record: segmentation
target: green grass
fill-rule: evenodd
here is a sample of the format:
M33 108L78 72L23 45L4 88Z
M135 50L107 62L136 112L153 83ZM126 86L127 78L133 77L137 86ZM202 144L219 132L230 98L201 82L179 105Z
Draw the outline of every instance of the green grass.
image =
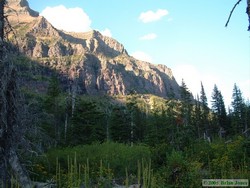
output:
M142 145L134 145L133 147L123 144L108 142L107 143L99 144L86 145L69 148L53 149L48 151L46 159L42 159L41 164L51 177L52 175L58 187L78 187L83 184L86 187L93 187L91 186L104 187L110 186L114 180L118 184L123 185L127 185L141 182L144 183L145 187L150 187L152 175L151 163L150 159L151 155L149 148Z
M86 187L112 187L113 182L120 185L127 186L134 184L141 184L144 188L165 187L199 187L202 179L208 178L225 179L250 179L248 144L247 140L240 137L233 139L231 143L226 144L220 140L210 144L203 142L199 142L195 143L184 151L178 151L158 146L166 155L162 157L163 163L158 165L157 152L157 148L153 148L143 145L138 145L130 146L130 145L108 142L102 144L96 143L89 145L82 145L70 148L55 148L50 150L46 153L46 157L36 157L33 165L37 167L33 169L37 175L32 178L37 181L45 181L52 178L56 182L58 187L78 187L83 184ZM38 178L43 176L43 180Z

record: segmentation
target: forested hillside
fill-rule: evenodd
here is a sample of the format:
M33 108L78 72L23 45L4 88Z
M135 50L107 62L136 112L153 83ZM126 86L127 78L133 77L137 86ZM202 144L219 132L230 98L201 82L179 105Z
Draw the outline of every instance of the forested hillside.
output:
M31 181L45 182L49 180L51 184L56 184L60 187L68 187L79 186L83 184L87 187L114 187L118 185L144 184L144 187L165 187L169 186L178 187L182 185L189 187L199 187L203 178L249 178L250 147L249 136L250 108L249 102L244 100L239 87L235 84L232 94L232 104L227 113L220 90L215 84L213 94L212 109L209 108L206 94L201 84L201 92L194 100L184 81L180 87L181 99L165 99L154 95L133 93L126 95L107 96L75 95L63 90L56 72L49 70L51 77L43 76L41 71L31 75L27 73L32 69L39 70L39 65L30 65L28 59L19 57L13 61L18 70L19 92L22 98L19 102L23 111L19 112L23 118L21 122L27 128L23 130L16 126L17 135L21 131L28 144L18 143L18 151L22 157L22 161L32 162L26 166L30 173ZM42 93L20 84L30 82L46 82L47 86Z
M202 82L200 92L194 97L183 80L179 87L170 69L162 65L154 65L137 60L129 56L123 46L113 39L104 37L94 31L90 33L91 37L86 37L79 41L75 36L57 30L41 17L39 22L30 21L26 18L37 19L38 15L30 9L26 1L9 0L10 5L17 6L10 3L18 3L19 13L24 16L21 12L27 14L21 25L30 27L10 26L6 20L0 20L0 35L1 39L0 58L1 89L0 98L0 187L112 187L168 187L201 187L202 179L250 179L250 102L244 98L237 84L232 87L232 103L227 110L220 90L215 84L212 93L211 109ZM51 32L59 38L49 38L45 31ZM0 1L0 15L3 15L3 1ZM84 40L80 47L76 45ZM77 54L84 54L81 58Z

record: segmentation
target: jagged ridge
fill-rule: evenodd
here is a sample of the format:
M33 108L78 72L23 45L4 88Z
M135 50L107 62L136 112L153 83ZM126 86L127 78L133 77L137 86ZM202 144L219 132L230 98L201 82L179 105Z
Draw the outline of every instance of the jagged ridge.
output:
M18 15L22 20L21 24L15 27L20 51L41 64L48 66L67 76L71 82L64 82L65 85L74 82L79 93L98 94L106 94L113 95L120 94L124 95L130 93L131 91L144 94L154 94L163 97L174 96L179 99L179 87L170 69L164 65L155 65L141 61L129 56L124 46L114 39L109 37L104 36L99 32L94 30L84 33L67 33L56 29L43 17L33 14L34 10L30 9L26 0L8 0L9 7L21 10L25 7L25 11L18 11Z

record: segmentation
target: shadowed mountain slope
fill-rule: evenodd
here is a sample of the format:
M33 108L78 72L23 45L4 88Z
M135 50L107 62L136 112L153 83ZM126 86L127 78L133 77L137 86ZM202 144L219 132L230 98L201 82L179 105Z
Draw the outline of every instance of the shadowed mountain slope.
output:
M30 8L27 0L7 0L6 11L10 22L16 33L9 36L10 41L17 44L20 51L34 61L44 66L55 70L63 76L61 80L65 88L74 85L78 93L83 93L95 95L101 94L116 95L120 94L125 95L131 92L143 94L152 94L163 97L170 97L180 98L179 87L172 73L171 69L164 65L155 65L142 61L136 59L129 55L123 45L114 39L109 37L104 36L99 32L95 30L83 33L70 33L59 30L53 27L46 19Z

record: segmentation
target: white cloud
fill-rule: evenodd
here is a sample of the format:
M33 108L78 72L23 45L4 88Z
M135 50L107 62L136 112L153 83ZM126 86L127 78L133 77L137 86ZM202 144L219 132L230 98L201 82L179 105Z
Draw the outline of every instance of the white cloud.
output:
M60 6L52 7L46 7L41 13L41 15L45 17L52 25L58 29L64 30L70 32L83 32L91 30L91 21L89 17L84 11L83 9L77 7L75 8L67 8L62 5L58 5Z
M163 17L169 14L170 13L166 10L162 9L159 9L155 12L151 11L151 10L146 12L142 12L139 17L139 21L140 20L144 23L152 22L155 21L159 20Z
M140 36L140 40L152 40L156 38L158 36L154 33L150 33L145 35L141 37Z
M137 51L133 53L130 55L137 59L143 61L149 62L152 63L152 61L153 61L151 56L150 56L144 52L140 51Z
M100 31L102 35L110 37L112 37L112 33L111 33L110 29L106 28L102 31Z

